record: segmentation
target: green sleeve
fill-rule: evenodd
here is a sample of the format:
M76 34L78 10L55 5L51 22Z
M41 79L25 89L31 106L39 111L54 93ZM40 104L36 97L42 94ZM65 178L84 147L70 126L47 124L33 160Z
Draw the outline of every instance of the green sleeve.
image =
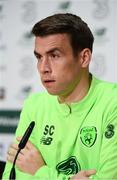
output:
M48 166L43 166L38 170L34 176L22 172L16 168L16 179L19 180L23 179L28 180L32 179L43 180L49 180L54 179L54 180L58 179L63 180L68 180L69 177L63 174L58 174L58 171L57 173L56 169L49 168ZM16 131L15 137L19 136L23 136L21 135L24 134L25 131L31 121L34 120L34 114L33 110L31 113L30 101L30 97L29 99L25 101L24 107L21 114L20 119L17 130ZM9 179L10 171L12 167L12 164L8 162L7 161L5 169L2 180ZM36 133L36 128L34 128L30 138L30 141L34 144L36 144L35 135L37 132Z
M62 174L58 174L57 170L55 169L49 168L48 166L44 166L42 167L36 172L35 177L40 180L43 180L41 179L46 180L68 180L71 176L72 175L67 175L69 176Z
M30 175L26 173L21 172L21 171L16 168L15 167L16 173L16 180L20 180L22 179L29 180L33 179L34 180L68 180L70 176L67 176L62 174L58 174L58 172L57 171L50 168L46 166L41 167L37 172L36 172L34 176ZM11 163L7 162L7 163L4 174L3 173L3 178L2 178L3 180L8 179L9 179L10 172L12 165Z
M113 110L113 112L110 111L106 118L107 119L108 119L104 125L102 141L102 145L100 150L100 154L99 163L96 175L94 175L90 178L95 180L104 179L117 179L117 108L116 106Z

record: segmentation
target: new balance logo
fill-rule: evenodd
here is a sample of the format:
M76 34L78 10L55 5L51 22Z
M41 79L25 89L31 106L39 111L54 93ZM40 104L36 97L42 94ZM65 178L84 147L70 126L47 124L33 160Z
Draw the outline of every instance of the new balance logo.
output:
M50 145L53 139L54 138L48 137L46 138L44 135L40 141L40 143L43 143L45 145Z
M52 137L54 133L55 128L52 124L51 126L47 125L46 125L44 129L43 135L41 139L40 138L40 143L46 145L50 145L52 142L53 138Z

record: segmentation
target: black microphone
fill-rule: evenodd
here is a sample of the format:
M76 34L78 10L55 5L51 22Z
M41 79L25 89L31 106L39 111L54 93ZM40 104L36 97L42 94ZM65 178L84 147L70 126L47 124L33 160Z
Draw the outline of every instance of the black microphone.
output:
M19 148L16 155L14 159L13 165L10 173L9 179L11 180L15 180L16 176L15 169L16 158L17 160L18 155L22 148L23 149L24 148L30 136L35 125L35 123L33 120L29 125L24 134L19 144L18 143L18 148Z
M36 122L32 121L29 126L25 132L25 133L20 142L18 146L20 148L18 149L23 149L25 146L30 136L35 125L35 123Z

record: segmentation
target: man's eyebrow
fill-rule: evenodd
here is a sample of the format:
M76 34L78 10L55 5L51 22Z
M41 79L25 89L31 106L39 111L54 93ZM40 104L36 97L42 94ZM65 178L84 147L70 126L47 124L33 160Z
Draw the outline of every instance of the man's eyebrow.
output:
M55 51L60 51L60 49L56 47L54 48L53 48L49 50L46 52L47 54L52 53Z
M60 49L55 47L56 48L53 48L49 50L46 52L47 54L52 53L55 51L57 51L61 52ZM37 56L41 56L40 52L39 54L35 49L34 51L34 55Z
M36 56L40 56L40 54L36 51L34 49L34 55Z

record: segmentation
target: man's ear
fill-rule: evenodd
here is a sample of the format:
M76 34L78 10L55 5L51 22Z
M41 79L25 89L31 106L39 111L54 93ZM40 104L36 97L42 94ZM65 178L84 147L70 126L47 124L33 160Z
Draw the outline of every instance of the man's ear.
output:
M80 52L80 62L82 67L85 68L89 66L91 60L92 54L90 49L86 48L84 49Z

